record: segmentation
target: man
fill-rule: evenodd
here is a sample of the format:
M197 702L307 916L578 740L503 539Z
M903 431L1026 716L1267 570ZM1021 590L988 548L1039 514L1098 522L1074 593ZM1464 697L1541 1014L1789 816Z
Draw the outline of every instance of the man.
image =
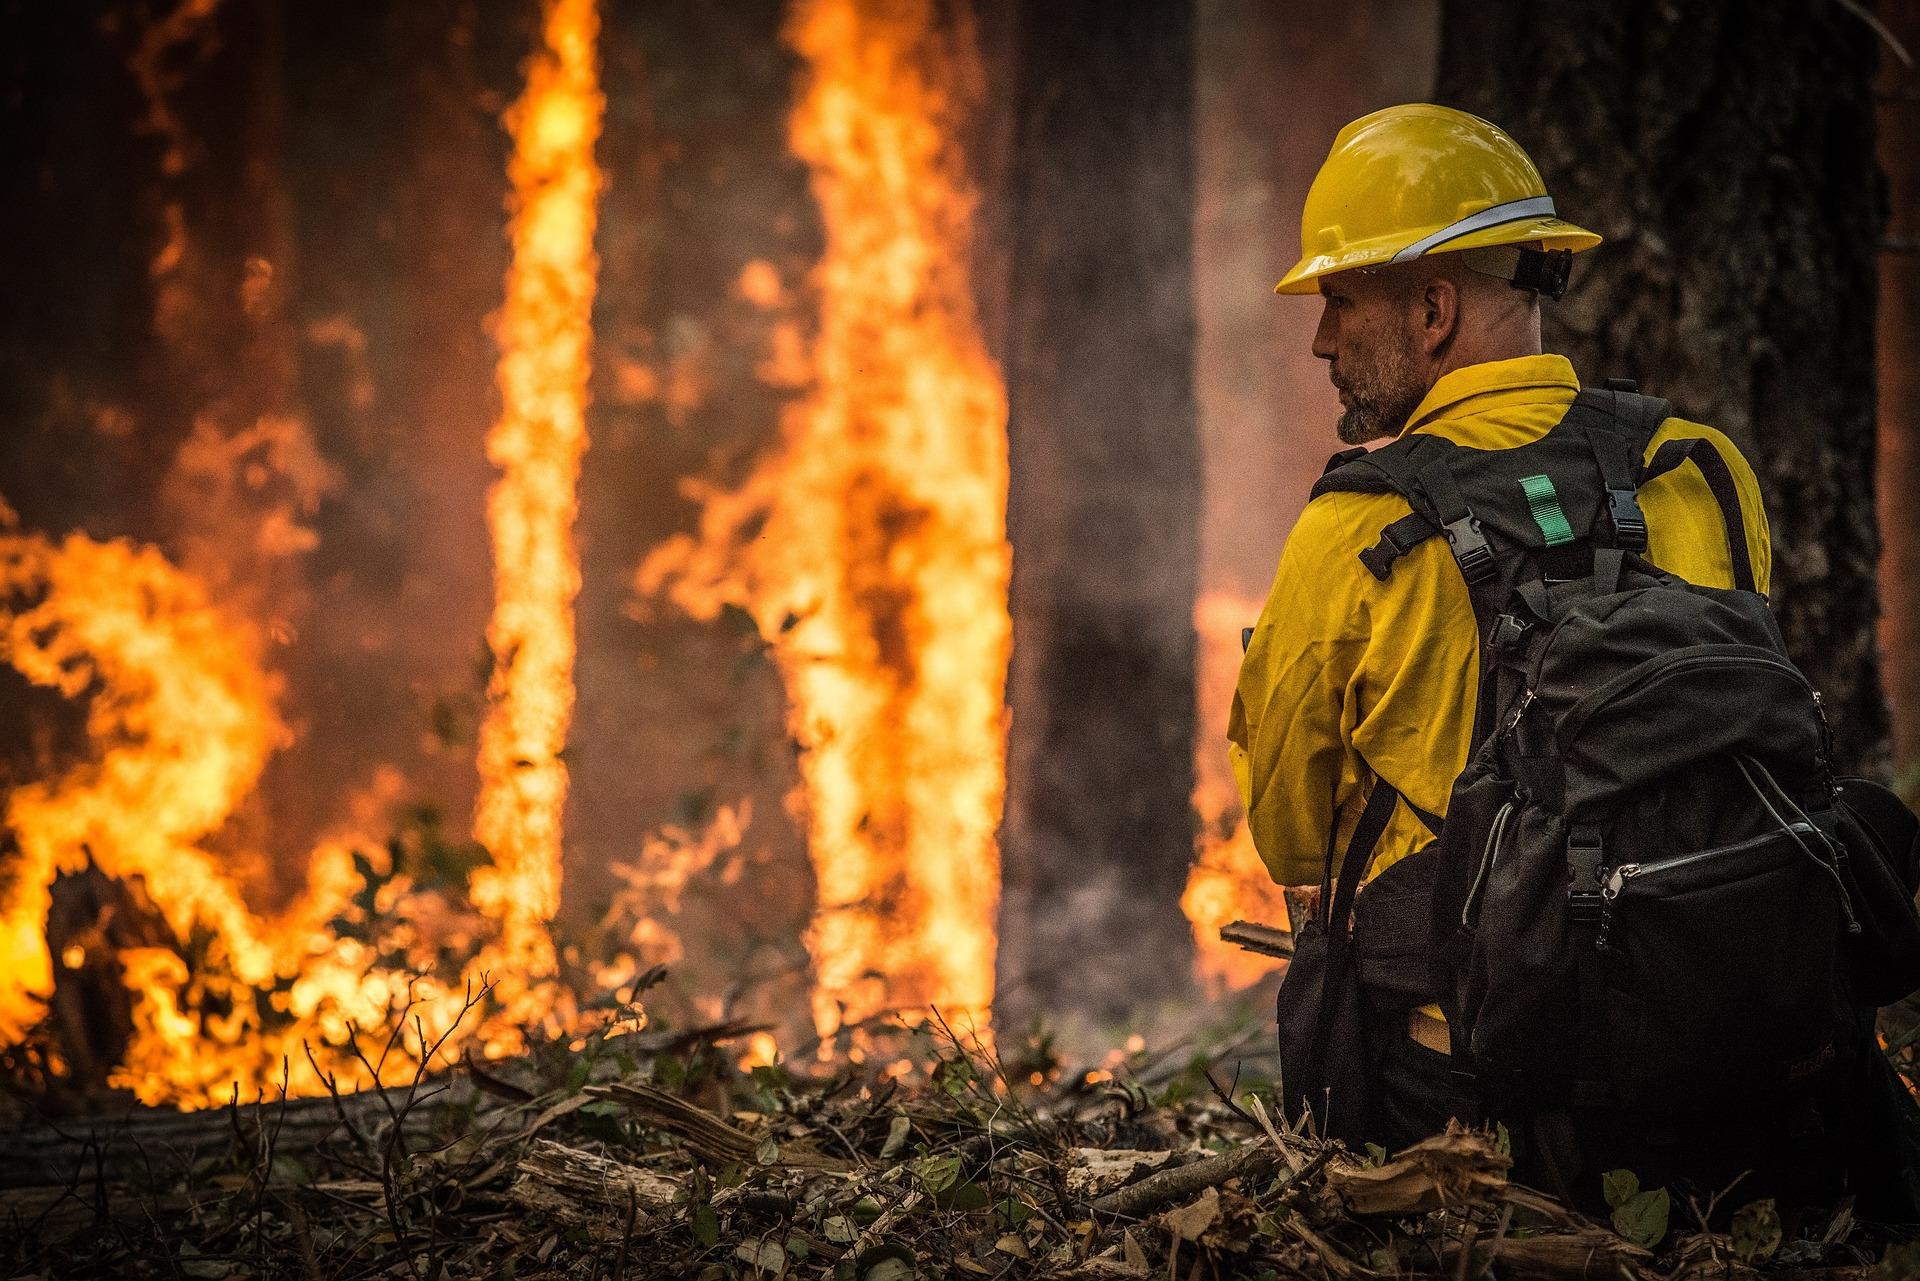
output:
M1535 166L1511 137L1478 117L1429 104L1375 112L1343 128L1307 197L1302 222L1302 258L1277 285L1277 293L1321 293L1324 310L1313 344L1341 397L1340 439L1350 446L1421 432L1481 450L1512 448L1540 438L1564 416L1580 387L1566 358L1541 352L1540 295L1563 288L1565 255L1597 246L1600 236L1558 218ZM1383 580L1359 559L1410 506L1395 494L1334 492L1310 501L1286 543L1273 589L1246 648L1229 728L1232 756L1256 847L1278 883L1319 884L1329 849L1344 849L1382 783L1399 794L1375 846L1374 878L1429 843L1470 750L1479 667L1479 640L1466 584L1445 539L1432 538L1406 552ZM1370 1137L1390 1145L1410 1142L1474 1111L1474 1100L1449 1076L1448 1031L1436 1005L1396 1008L1391 999L1372 1002ZM1685 464L1640 489L1653 563L1695 584L1734 586L1734 556L1719 505L1701 471ZM1727 461L1745 515L1746 556L1757 590L1768 591L1770 546L1760 491L1751 469L1722 434L1701 425L1670 417L1653 433L1647 456L1675 438L1707 437Z

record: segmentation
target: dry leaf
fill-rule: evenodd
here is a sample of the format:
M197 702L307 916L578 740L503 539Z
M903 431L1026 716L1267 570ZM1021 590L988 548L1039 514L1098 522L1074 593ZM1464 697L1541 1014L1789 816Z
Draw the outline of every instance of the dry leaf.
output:
M1497 1152L1487 1135L1454 1126L1445 1133L1420 1141L1377 1168L1346 1166L1328 1171L1327 1185L1350 1212L1361 1214L1403 1214L1420 1213L1485 1198L1504 1189L1511 1157Z
M1160 1217L1161 1223L1176 1236L1184 1240L1197 1241L1220 1217L1219 1189L1208 1187L1192 1202L1182 1207L1164 1212Z

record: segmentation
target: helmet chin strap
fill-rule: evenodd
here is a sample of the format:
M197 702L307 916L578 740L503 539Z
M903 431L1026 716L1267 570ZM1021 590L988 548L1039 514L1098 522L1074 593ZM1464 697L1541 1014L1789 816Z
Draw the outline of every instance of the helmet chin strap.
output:
M1514 288L1528 291L1557 301L1564 296L1568 283L1572 254L1570 250L1545 250L1525 245L1507 245L1458 251L1462 263L1470 269L1506 281Z

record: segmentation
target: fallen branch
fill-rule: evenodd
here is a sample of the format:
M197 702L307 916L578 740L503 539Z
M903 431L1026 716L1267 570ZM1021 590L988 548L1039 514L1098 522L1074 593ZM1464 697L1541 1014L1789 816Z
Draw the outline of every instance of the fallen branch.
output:
M1275 958L1288 959L1294 955L1294 939L1291 932L1253 922L1235 921L1222 927L1219 933L1222 940L1250 952Z
M615 1240L654 1227L663 1215L671 1214L680 1185L675 1179L546 1139L536 1139L519 1159L515 1181L508 1190L508 1198L522 1208L584 1229L603 1240Z
M1185 1200L1208 1188L1236 1179L1259 1178L1279 1172L1286 1161L1280 1149L1269 1142L1256 1142L1176 1168L1162 1171L1092 1201L1092 1209L1099 1214L1114 1217L1141 1218L1166 1205ZM1305 1166L1299 1175L1283 1172L1281 1186L1319 1167L1319 1158Z

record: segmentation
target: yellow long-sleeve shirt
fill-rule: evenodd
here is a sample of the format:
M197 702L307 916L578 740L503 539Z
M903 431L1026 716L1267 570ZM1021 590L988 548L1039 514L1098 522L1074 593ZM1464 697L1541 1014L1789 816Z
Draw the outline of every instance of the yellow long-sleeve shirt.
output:
M1429 539L1396 562L1386 582L1376 580L1356 557L1410 508L1395 494L1329 493L1310 501L1286 542L1275 581L1244 655L1229 725L1230 752L1255 845L1277 883L1295 885L1319 882L1330 823L1343 849L1377 775L1421 809L1444 816L1452 784L1468 759L1478 675L1478 639L1465 584L1444 539ZM1404 431L1434 434L1476 449L1511 448L1539 438L1561 419L1580 388L1570 362L1554 354L1465 366L1438 379ZM1668 571L1701 585L1732 586L1734 573L1722 516L1699 469L1690 461L1643 487L1639 499L1649 527L1649 560ZM1756 586L1768 591L1772 556L1762 500L1753 471L1723 434L1703 425L1669 417L1653 437L1647 456L1668 440L1709 437L1729 463L1740 495ZM1432 839L1417 817L1400 805L1378 845L1376 872Z

